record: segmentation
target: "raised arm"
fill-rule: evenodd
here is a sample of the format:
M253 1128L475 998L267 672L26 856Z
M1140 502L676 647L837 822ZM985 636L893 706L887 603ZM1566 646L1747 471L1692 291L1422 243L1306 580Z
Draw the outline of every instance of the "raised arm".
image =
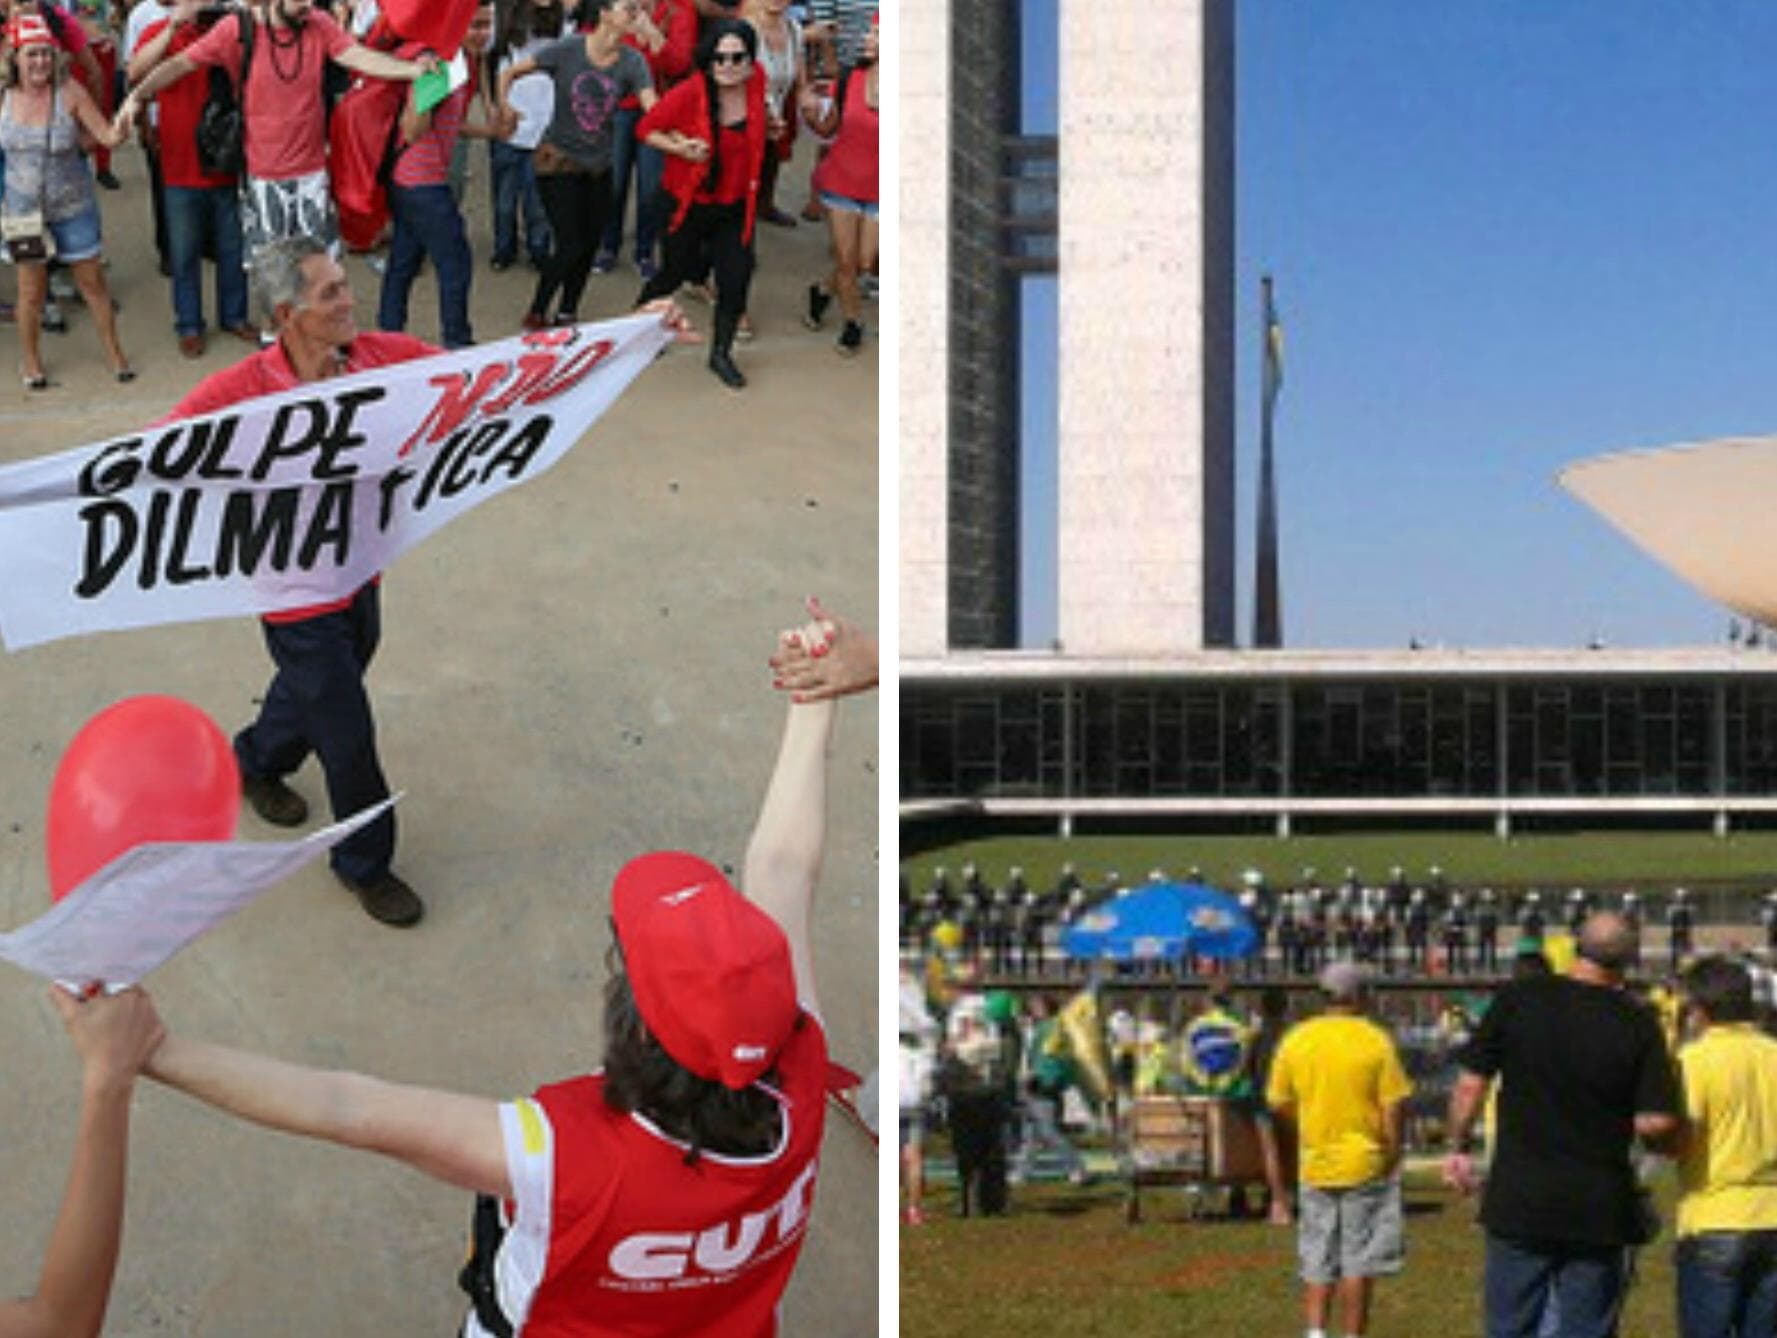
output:
M135 1076L163 1033L150 1000L138 989L81 1003L57 986L50 995L83 1061L83 1093L74 1154L67 1186L34 1295L0 1305L0 1338L93 1338L100 1334L120 1248L126 1180L129 1114Z
M746 855L743 876L743 891L779 924L789 941L799 1000L812 1011L819 1011L810 944L811 913L825 847L828 754L835 712L833 701L791 704L776 762Z
M209 1105L268 1128L389 1156L451 1185L504 1198L511 1196L497 1103L491 1100L396 1084L353 1073L315 1069L171 1035L166 1038L145 1070L150 1077Z

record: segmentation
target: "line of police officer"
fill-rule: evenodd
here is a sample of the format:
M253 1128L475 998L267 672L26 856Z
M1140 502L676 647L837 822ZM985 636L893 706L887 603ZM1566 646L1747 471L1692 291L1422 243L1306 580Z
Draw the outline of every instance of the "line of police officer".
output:
M1335 957L1353 957L1391 973L1493 974L1503 970L1501 940L1508 937L1507 960L1523 940L1539 941L1557 929L1573 934L1593 910L1615 909L1639 930L1653 913L1667 930L1667 957L1673 966L1693 952L1697 920L1695 902L1685 888L1676 888L1654 913L1633 890L1610 899L1581 888L1545 898L1540 891L1469 890L1451 886L1437 868L1415 885L1398 866L1382 884L1364 883L1352 869L1330 886L1305 869L1299 885L1273 890L1255 870L1246 874L1240 898L1259 931L1263 950L1244 966L1249 974L1311 975ZM1090 887L1068 862L1047 892L1032 888L1017 865L996 888L972 862L954 879L943 865L935 868L927 888L915 895L903 871L900 895L900 934L903 950L917 954L940 935L940 946L999 974L1040 975L1068 969L1051 948L1060 930L1091 909L1129 892L1114 870ZM1777 954L1777 890L1760 901L1757 919L1766 949ZM1202 882L1201 870L1192 868L1184 881ZM1152 870L1148 881L1164 881L1164 871ZM1155 965L1154 975L1172 967Z

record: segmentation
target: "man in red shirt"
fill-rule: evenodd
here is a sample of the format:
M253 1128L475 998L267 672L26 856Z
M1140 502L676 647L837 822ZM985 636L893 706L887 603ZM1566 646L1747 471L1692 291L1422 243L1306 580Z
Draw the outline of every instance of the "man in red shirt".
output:
M241 89L245 25L254 24L252 61L244 82L246 176L242 184L242 228L250 268L261 246L283 237L312 236L334 247L338 239L338 222L327 174L326 118L323 97L324 67L329 60L355 72L387 80L410 81L438 64L432 56L415 63L359 45L329 15L315 8L312 0L269 0L262 10L242 12L216 24L199 42L167 59L127 96L116 119L127 128L142 104L199 68L223 67Z
M158 97L160 154L176 334L181 353L189 359L201 356L206 346L202 296L202 259L207 239L216 261L216 303L219 327L255 344L259 333L248 321L246 276L243 269L242 238L234 175L205 173L196 150L197 127L209 92L209 74L196 71L165 88ZM139 82L168 55L177 55L193 46L217 22L217 11L200 8L201 0L179 0L169 18L151 22L127 68L131 84Z
M382 1153L485 1197L476 1207L477 1249L461 1279L474 1301L463 1338L502 1333L534 1338L603 1338L647 1334L694 1338L770 1338L778 1332L776 1309L805 1237L817 1171L829 1073L809 945L813 895L824 853L827 758L836 702L800 691L790 706L780 749L744 863L745 898L704 859L662 851L631 861L617 874L610 903L618 954L605 994L606 1063L600 1073L540 1088L532 1097L504 1103L309 1069L169 1035L143 1071L189 1095L269 1127ZM783 640L841 667L854 662L842 643L853 629L824 618ZM873 654L867 670L831 687L836 694L861 690L876 679Z
M375 577L350 596L322 605L266 614L261 623L276 670L257 719L234 738L245 796L262 819L279 826L299 826L308 817L308 804L283 781L313 751L321 763L334 817L341 820L389 797L376 749L374 723L364 677L380 638L379 584ZM206 378L173 408L170 418L197 416L329 377L429 356L439 349L404 334L358 332L348 276L318 239L298 238L271 243L259 255L253 279L276 342L242 362ZM394 814L386 813L334 846L330 857L335 874L379 922L402 927L419 922L424 907L414 890L390 869L395 843Z

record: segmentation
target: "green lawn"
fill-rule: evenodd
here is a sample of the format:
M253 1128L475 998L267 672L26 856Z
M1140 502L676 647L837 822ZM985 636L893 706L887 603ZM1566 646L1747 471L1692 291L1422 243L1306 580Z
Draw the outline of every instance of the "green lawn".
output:
M1030 887L1050 888L1064 860L1069 860L1090 884L1115 869L1125 883L1140 882L1155 866L1178 878L1195 865L1215 885L1237 886L1243 870L1258 867L1273 884L1296 881L1305 867L1313 867L1324 882L1337 883L1352 866L1366 879L1381 882L1396 864L1417 880L1435 865L1451 880L1468 885L1630 884L1655 890L1678 884L1738 882L1762 891L1777 885L1777 832L1746 832L1719 839L1702 832L1609 832L1536 833L1504 841L1480 832L1409 831L1304 835L1283 841L1268 835L1153 836L1149 835L1084 835L1065 841L1055 837L1019 835L985 837L918 853L901 864L915 890L927 887L933 866L945 865L952 874L972 860L995 885L1012 865L1022 866Z
M1125 1225L1121 1187L1105 1183L1084 1189L1049 1186L1015 1188L1012 1214L994 1219L958 1219L953 1188L942 1185L928 1196L929 1218L921 1228L900 1228L901 1332L907 1338L1030 1338L1034 1335L1066 1335L1070 1338L1264 1338L1301 1333L1292 1230L1248 1222L1186 1220L1180 1191L1143 1191L1144 1222ZM1378 1338L1467 1338L1480 1333L1481 1235L1471 1205L1416 1175L1408 1187L1408 1261L1403 1275L1380 1283L1370 1333ZM1669 1234L1641 1255L1640 1273L1621 1332L1622 1338L1668 1338L1675 1330Z

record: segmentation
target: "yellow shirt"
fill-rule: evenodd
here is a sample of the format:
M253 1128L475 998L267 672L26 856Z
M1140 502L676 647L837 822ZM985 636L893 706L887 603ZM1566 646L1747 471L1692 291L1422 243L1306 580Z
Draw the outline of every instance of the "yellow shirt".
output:
M1688 1130L1679 1165L1681 1193L1677 1229L1680 1237L1710 1231L1768 1230L1777 1228L1777 1043L1750 1023L1714 1025L1679 1052Z
M1412 1089L1391 1038L1381 1027L1362 1017L1331 1013L1296 1025L1286 1034L1273 1060L1265 1099L1274 1107L1292 1107L1301 1137L1300 1176L1303 1183L1321 1189L1350 1188L1379 1178L1386 1168L1386 1119L1389 1109L1407 1097Z

